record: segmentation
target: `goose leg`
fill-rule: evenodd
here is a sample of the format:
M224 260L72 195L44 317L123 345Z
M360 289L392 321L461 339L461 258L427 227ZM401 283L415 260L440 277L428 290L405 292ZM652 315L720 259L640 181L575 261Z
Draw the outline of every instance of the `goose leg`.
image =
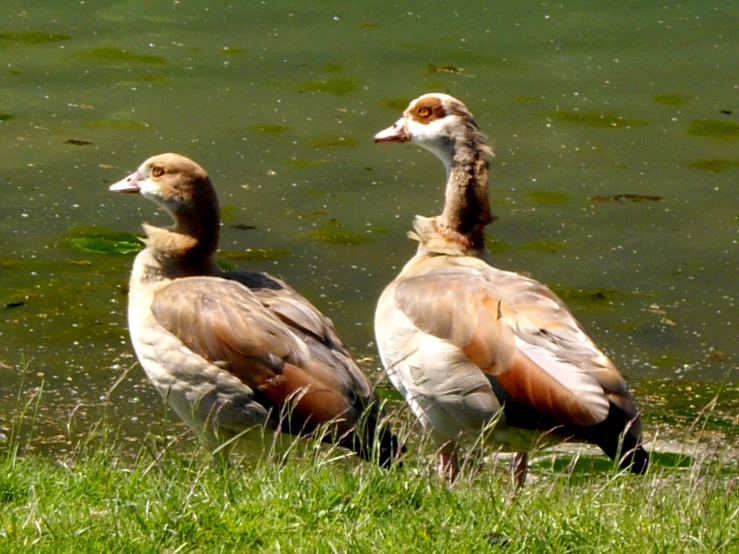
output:
M439 453L439 459L437 468L440 478L449 485L453 483L459 472L459 464L456 452L456 445L452 443L444 446Z
M515 454L511 462L510 470L513 477L514 477L516 485L516 490L520 490L523 486L527 477L528 467L528 457L526 452L520 452Z

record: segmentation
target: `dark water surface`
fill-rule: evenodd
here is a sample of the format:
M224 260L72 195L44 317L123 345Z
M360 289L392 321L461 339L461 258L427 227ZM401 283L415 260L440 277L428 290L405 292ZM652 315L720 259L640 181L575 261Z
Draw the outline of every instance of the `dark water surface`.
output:
M162 415L161 403L136 365L108 397L107 391L134 361L127 336L125 287L142 221L167 222L145 199L112 195L106 188L151 155L172 150L190 156L209 171L224 204L223 265L257 268L285 278L328 314L370 372L378 367L371 328L375 300L415 249L405 237L413 214L438 214L443 199L444 169L434 157L412 146L373 145L372 134L395 121L409 100L429 90L447 92L466 102L497 153L491 172L491 200L499 220L488 229L497 266L527 273L552 286L625 373L646 407L682 406L684 418L709 400L690 396L704 383L729 382L727 392L739 397L737 365L739 197L739 12L734 2L692 0L671 6L598 1L571 3L477 1L458 3L343 2L35 1L5 0L0 30L0 139L2 143L0 222L0 370L3 374L0 425L7 427L19 391L44 385L44 398L38 421L49 442L64 442L68 432L81 432L105 407L132 437ZM736 423L736 413L727 410L724 424ZM23 359L29 368L21 385Z

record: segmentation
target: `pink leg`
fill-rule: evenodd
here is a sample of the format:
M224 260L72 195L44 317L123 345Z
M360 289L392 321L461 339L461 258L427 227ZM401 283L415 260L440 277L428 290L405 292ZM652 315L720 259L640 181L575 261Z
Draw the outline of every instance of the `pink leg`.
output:
M511 462L511 472L515 480L516 486L516 490L520 490L523 486L527 477L528 465L528 457L526 452L520 452L515 454Z
M459 471L459 464L454 445L450 446L451 447L445 446L439 453L439 460L437 468L440 478L446 483L450 485L453 483L457 476Z

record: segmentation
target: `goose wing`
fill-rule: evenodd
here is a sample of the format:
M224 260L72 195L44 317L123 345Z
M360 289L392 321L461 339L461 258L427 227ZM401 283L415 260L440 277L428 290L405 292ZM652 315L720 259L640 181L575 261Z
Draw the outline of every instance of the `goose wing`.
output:
M516 274L497 270L476 259L468 258L435 257L425 264L419 264L395 284L393 301L420 332L437 337L453 345L488 378L500 402L513 402L524 409L527 418L536 417L535 427L550 427L560 425L590 426L604 421L608 415L612 399L625 396L623 404L632 404L623 379L610 361L590 340L562 302L544 285ZM449 366L446 371L455 372L455 366Z
M293 431L310 431L321 423L344 418L352 409L357 397L355 382L343 367L327 363L331 358L323 353L316 355L317 348L309 346L294 333L292 329L266 308L250 290L236 282L214 277L191 277L176 280L155 293L151 309L158 323L175 336L190 350L215 365L237 377L254 391L258 400L280 411L289 406L289 425Z

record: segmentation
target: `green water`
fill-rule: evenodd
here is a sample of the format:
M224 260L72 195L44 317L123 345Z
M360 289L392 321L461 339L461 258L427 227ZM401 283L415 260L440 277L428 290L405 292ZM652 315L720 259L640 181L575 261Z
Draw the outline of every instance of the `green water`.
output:
M497 266L527 273L548 284L563 296L598 343L615 359L647 408L686 404L698 411L708 400L689 401L696 382L737 382L737 273L739 142L739 12L733 2L686 1L678 5L618 5L604 0L567 4L480 1L459 3L321 2L57 1L53 2L5 0L0 31L0 134L2 145L0 221L0 362L3 414L10 414L18 390L45 385L39 421L51 444L84 427L105 407L122 424L124 435L136 435L161 413L161 402L135 366L108 398L107 391L134 361L127 336L125 286L141 221L167 222L148 201L107 193L107 185L125 176L151 155L172 150L192 157L209 171L224 204L223 264L269 271L288 280L328 314L370 372L377 368L371 325L375 299L415 249L405 237L413 214L438 214L443 197L444 169L431 155L412 146L374 145L371 136L397 119L408 101L427 91L448 92L467 102L497 153L491 172L491 200L499 220L488 229ZM22 386L20 372L22 354L30 365Z

